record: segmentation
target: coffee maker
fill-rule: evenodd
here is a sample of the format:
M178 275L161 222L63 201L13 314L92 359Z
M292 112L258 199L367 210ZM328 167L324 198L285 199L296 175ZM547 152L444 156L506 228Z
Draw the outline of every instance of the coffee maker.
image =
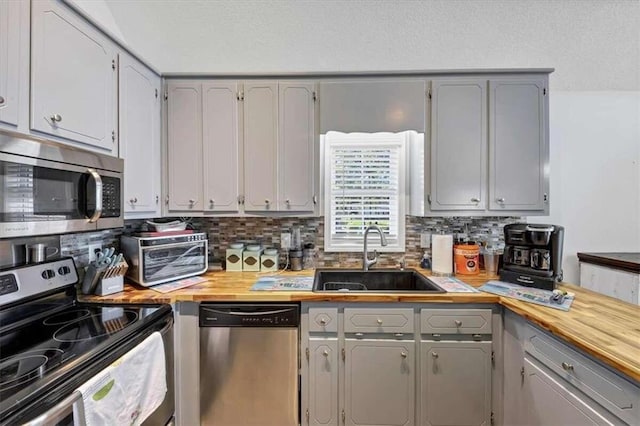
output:
M500 280L517 284L549 290L553 290L557 282L562 280L562 259L564 227L556 225L532 224L506 224L504 228L505 248L503 256L503 266L500 272Z

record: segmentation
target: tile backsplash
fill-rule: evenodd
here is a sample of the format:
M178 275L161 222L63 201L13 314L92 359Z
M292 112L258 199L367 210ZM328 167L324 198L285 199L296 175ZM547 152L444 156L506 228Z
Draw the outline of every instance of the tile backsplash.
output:
M246 240L255 240L266 246L279 247L281 232L290 232L293 227L300 227L301 239L303 243L313 243L316 248L317 258L316 263L318 267L362 267L362 252L341 253L335 252L324 252L324 217L305 218L245 217L240 218L216 217L214 218L194 218L189 221L193 227L208 234L210 250L213 256L223 258L230 242ZM420 246L420 233L434 234L443 231L463 236L476 241L487 241L496 246L504 246L503 229L504 224L525 221L521 217L422 217L406 216L406 253L380 253L377 267L395 267L403 255L407 266L414 267L418 265L424 251ZM78 266L85 266L88 262L88 245L99 243L103 246L113 246L118 247L120 234L134 232L145 226L144 220L126 220L124 229L108 230L98 232L62 235L60 241L62 255L73 255ZM279 261L284 264L286 259L283 252Z

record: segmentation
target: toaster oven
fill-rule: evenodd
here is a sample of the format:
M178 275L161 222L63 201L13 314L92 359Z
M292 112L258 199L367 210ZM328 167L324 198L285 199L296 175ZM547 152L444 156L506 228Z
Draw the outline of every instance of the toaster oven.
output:
M201 274L208 270L208 242L206 233L193 233L184 235L147 237L127 236L121 236L121 249L129 265L126 277L139 284L146 287Z

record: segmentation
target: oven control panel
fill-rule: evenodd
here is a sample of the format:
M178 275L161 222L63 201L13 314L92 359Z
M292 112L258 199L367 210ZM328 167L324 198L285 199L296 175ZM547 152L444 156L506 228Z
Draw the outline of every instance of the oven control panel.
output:
M4 275L0 276L0 296L18 291L18 286L16 278L12 273L9 273Z
M18 267L3 269L0 273L0 306L17 301L24 298L33 296L56 289L76 284L78 281L77 271L73 259L69 257L49 261L24 265Z

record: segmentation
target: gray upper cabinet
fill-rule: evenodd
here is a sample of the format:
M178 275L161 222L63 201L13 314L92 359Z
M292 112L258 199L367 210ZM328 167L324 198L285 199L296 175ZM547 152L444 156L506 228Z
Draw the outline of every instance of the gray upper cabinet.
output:
M183 81L169 81L168 86L168 117L167 130L168 134L167 161L168 168L167 173L168 188L167 192L169 200L168 205L169 210L176 211L197 211L202 210L203 181L202 142L202 86L201 82Z
M355 339L345 339L345 424L350 426L377 425L410 426L414 424L415 414L415 341L395 341L371 339L353 340Z
M29 2L23 1L0 1L0 123L18 126L20 102L26 100L20 99L21 71L21 57L28 48L28 33L27 40L23 39L24 34L21 28L24 19L28 20Z
M115 45L93 27L61 3L48 0L32 1L31 86L31 129L36 131L82 143L109 153L117 154L116 113L117 81L117 57Z
M314 103L316 99L316 87L314 82L279 82L278 171L278 209L282 211L314 211L316 201L315 192L317 178L317 170L315 166L316 146L315 116Z
M487 79L444 79L431 81L432 95L431 122L431 210L484 210L486 206L487 146Z
M160 182L161 178L160 165L160 92L161 84L160 77L129 55L120 53L119 86L120 157L124 159L124 173L125 177L124 188L124 209L126 217L154 217L160 215Z
M258 82L244 82L244 103L243 107L244 117L244 197L245 211L273 211L277 209L277 153L278 99L278 83L274 81L262 81Z
M490 91L489 99L490 111L489 138L489 192L490 196L489 209L494 210L514 210L519 211L544 210L546 193L545 165L548 160L546 129L546 97L545 80L541 78L514 79L493 79L489 81Z
M238 100L239 86L237 82L221 81L219 82L204 82L202 87L203 105L203 149L204 171L204 203L202 207L205 211L238 213L239 209L241 166L242 155L240 142Z

